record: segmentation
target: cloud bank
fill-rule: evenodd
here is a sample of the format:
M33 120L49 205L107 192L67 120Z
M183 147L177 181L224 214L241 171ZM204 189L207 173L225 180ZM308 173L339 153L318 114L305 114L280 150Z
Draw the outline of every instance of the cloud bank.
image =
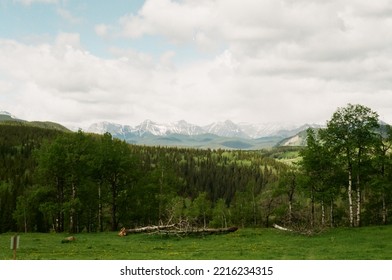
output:
M228 119L239 122L325 122L338 107L349 103L361 103L377 111L384 120L392 123L392 79L392 4L388 1L371 2L360 0L339 1L243 0L192 1L148 0L138 11L125 14L115 22L107 22L103 19L91 28L91 32L106 42L111 58L95 56L81 43L84 39L80 33L59 32L52 42L30 45L14 40L0 39L0 102L19 117L53 120L68 124L82 124L103 120L134 124L148 118L166 122L184 119L199 124ZM127 47L127 43L151 37L173 48L157 53ZM183 49L192 49L192 55L185 57L179 53ZM32 0L20 2L31 4Z

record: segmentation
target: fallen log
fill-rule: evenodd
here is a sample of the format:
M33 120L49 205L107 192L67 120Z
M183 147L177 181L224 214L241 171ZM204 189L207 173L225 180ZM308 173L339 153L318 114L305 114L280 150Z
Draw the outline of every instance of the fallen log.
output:
M164 230L176 227L175 226L173 223L172 225L158 226L148 226L139 228L131 229L122 228L119 233L119 236L124 236L128 234L145 233L163 230Z
M239 229L236 227L232 227L228 228L196 228L184 230L166 230L157 232L155 233L164 234L185 235L205 235L222 234L226 234L237 231Z
M273 224L273 227L280 230L287 231L293 231L291 229L285 228L280 226L276 224Z
M194 228L180 229L176 228L176 225L169 225L165 226L149 226L140 228L130 229L122 228L119 233L119 236L124 236L128 234L145 233L169 234L182 235L196 235L225 234L237 231L238 229L237 227L221 228Z

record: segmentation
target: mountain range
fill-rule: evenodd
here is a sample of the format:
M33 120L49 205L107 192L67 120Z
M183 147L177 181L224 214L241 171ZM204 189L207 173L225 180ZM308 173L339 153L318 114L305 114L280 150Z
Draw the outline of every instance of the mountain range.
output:
M310 127L319 128L321 125L312 125L306 124L301 126L269 124L263 124L235 123L229 120L222 122L215 122L205 126L201 126L189 123L183 120L172 123L159 123L149 120L145 121L133 127L129 125L124 125L108 122L101 122L92 124L87 130L87 132L102 134L108 132L115 137L134 144L173 146L204 148L246 149L259 149L274 146L280 143L280 145L296 145L300 143L302 145L298 139L288 140Z
M266 148L276 146L301 146L305 145L306 129L310 127L316 128L320 128L320 125L313 124L311 125L307 124L300 126L272 124L268 123L262 124L240 123L235 123L229 120L222 122L216 122L203 126L201 126L189 123L184 120L170 123L158 123L150 120L146 120L136 126L124 125L111 122L100 122L90 125L85 132L100 134L108 132L114 137L125 141L132 144L155 146L167 146L220 149L241 149L245 150ZM0 123L9 122L46 128L56 129L64 131L72 130L67 128L60 124L52 122L26 121L18 118L6 111L0 111Z

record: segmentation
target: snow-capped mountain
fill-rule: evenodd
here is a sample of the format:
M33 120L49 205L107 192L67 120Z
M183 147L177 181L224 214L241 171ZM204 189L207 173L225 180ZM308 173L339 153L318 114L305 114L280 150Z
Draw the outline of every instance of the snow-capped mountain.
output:
M90 126L86 131L101 134L108 132L117 137L124 139L131 135L141 137L148 135L159 136L165 136L175 134L189 136L195 136L205 134L211 134L222 137L249 139L254 139L271 136L287 137L292 136L301 131L309 127L317 127L317 125L304 125L300 127L292 125L262 124L254 124L242 123L236 124L229 120L222 122L215 122L205 126L200 126L193 124L191 124L183 120L171 123L158 123L150 120L146 120L134 127L128 125L124 125L107 122L96 123Z
M250 135L246 134L240 126L236 124L229 120L224 121L226 122L216 122L211 124L204 127L204 130L208 133L213 134L224 137L228 137L247 138L251 138Z
M163 124L154 122L150 120L146 120L134 128L134 132L141 136L145 134L145 133L149 133L156 136L160 136L172 134L178 134L190 136L197 135L205 133L205 131L199 126L188 123L183 120L173 123Z
M166 135L169 129L167 125L161 124L156 123L150 120L146 120L139 125L135 127L134 131L138 133L141 136L145 134L146 133L150 133L153 135Z
M188 123L183 120L173 123L166 123L168 124L158 123L150 120L146 120L134 127L108 122L103 122L92 124L86 131L101 134L108 132L114 135L118 136L128 134L133 134L141 137L146 135L163 136L173 134L178 134L190 136L203 134L208 133L202 127Z
M112 134L117 136L122 135L133 134L139 136L143 136L147 134L158 136L162 136L172 134L177 134L190 136L203 134L207 133L202 127L188 123L183 120L173 123L163 124L154 122L150 120L145 120L140 124L134 127L128 125L124 125L113 123L107 122L103 122L92 124L86 131L101 134L108 132Z
M104 121L106 122L101 122L92 124L88 129L87 131L99 134L103 134L107 132L111 133L113 135L119 136L123 135L124 136L129 133L133 131L132 127L128 126L129 125L124 125L108 122Z
M136 144L154 146L170 146L183 147L223 149L260 149L270 147L277 145L303 145L304 136L302 135L308 127L319 128L320 126L307 124L299 127L290 125L264 124L236 123L229 120L222 122L215 122L208 125L202 126L189 123L183 120L177 122L165 123L160 123L150 120L146 120L135 126L125 125L106 121L92 124L84 131L101 134L108 132L114 137L125 141L129 143ZM0 121L6 121L29 122L17 118L7 111L0 111ZM62 130L67 130L65 127L53 126L53 123L43 122L30 122L36 126L40 126L46 128L50 127Z
M239 125L243 132L253 139L277 135L284 136L285 131L290 131L297 128L297 126L289 124L285 125L273 123L260 123L256 124L248 123L241 123L237 124Z
M188 135L188 136L205 134L205 130L201 127L197 125L191 124L183 120L181 120L177 122L171 127L171 132L177 134Z

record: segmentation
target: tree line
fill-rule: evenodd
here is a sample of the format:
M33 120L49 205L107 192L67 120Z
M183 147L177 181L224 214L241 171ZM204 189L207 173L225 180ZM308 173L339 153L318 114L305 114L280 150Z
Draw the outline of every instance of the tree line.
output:
M307 131L307 147L301 148L282 147L264 151L240 151L139 146L132 145L114 138L108 133L101 135L89 134L81 131L74 133L24 126L0 125L0 232L12 231L69 232L92 232L114 230L121 228L174 223L197 227L224 227L233 225L243 227L267 227L275 223L298 228L313 228L321 226L355 226L377 224L387 224L392 195L391 131L387 125L380 126L377 114L364 106L350 104L346 107L337 109L325 129ZM287 164L273 157L277 154L292 153L298 151L301 158L295 164Z
M391 157L392 131L390 125L382 124L377 113L365 106L348 104L346 107L338 109L327 123L327 127L316 132L310 129L307 134L307 147L302 153L303 158L300 164L313 205L318 202L324 208L329 204L331 213L333 213L336 202L340 200L346 205L344 218L345 223L352 227L364 224L387 224L389 210L391 206L392 192L392 164Z

